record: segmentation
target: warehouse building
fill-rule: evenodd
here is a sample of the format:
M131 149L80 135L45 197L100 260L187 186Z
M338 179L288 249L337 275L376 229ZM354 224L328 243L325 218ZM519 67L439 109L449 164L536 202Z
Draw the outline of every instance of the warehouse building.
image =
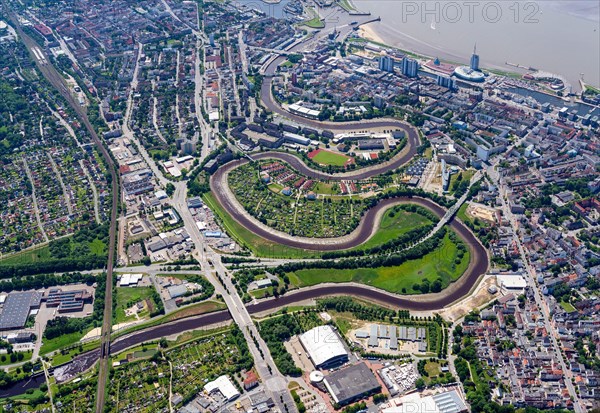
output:
M77 290L63 291L57 288L49 290L46 300L46 307L57 307L59 313L68 312L82 311L85 303L91 303L92 299L92 295L86 290Z
M463 398L457 390L452 390L446 390L434 395L429 395L425 396L418 393L414 393L392 399L379 407L379 413L463 413L469 411Z
M231 381L228 376L224 375L219 377L215 380L206 384L204 390L210 395L215 394L213 393L218 392L228 401L232 401L240 396L239 392L235 386Z
M315 327L299 336L300 342L306 351L316 368L322 368L324 369L347 362L348 360L348 353L336 331L329 325Z
M143 274L137 273L139 274L122 274L120 278L119 285L119 286L124 287L135 287L143 277Z
M369 395L377 393L381 390L381 386L373 373L365 363L363 362L332 373L323 379L325 386L335 402L340 405L346 405Z
M0 316L0 330L11 330L23 328L25 325L28 317L31 310L39 308L43 294L33 291L26 292L10 293L4 302Z
M186 284L176 284L178 285L174 285L167 288L169 295L172 299L178 298L184 296L188 291Z

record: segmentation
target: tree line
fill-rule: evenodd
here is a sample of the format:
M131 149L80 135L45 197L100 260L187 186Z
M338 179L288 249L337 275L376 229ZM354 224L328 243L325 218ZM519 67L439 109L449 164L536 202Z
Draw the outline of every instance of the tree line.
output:
M332 269L352 269L370 267L386 267L397 266L407 261L421 258L439 247L447 231L446 227L443 227L429 238L425 241L407 250L397 252L388 256L382 256L346 259L337 261L303 261L284 264L276 268L274 272L281 276L287 273L307 269Z

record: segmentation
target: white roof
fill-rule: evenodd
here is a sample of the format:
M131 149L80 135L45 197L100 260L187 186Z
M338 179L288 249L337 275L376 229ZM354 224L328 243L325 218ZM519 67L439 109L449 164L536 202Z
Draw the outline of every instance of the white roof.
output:
M187 155L180 157L176 158L176 162L178 163L182 163L186 161L194 159L193 158L193 157L189 155Z
M180 170L177 167L174 166L166 168L167 172L171 174L172 176L177 177L181 176L182 175Z
M219 377L215 380L206 384L204 390L210 394L215 391L219 391L223 396L225 398L230 401L240 396L240 394L237 389L231 381L228 376L224 375Z
M120 286L126 286L130 284L131 282L131 274L123 274L121 277L120 282Z
M467 410L464 402L456 390L449 390L433 395L423 396L417 392L393 399L381 406L380 413L459 413Z
M513 289L522 289L526 288L527 282L523 276L517 275L497 275L497 280L504 288Z
M319 366L334 358L348 354L338 335L330 325L316 327L299 336L301 342L306 349L313 362L317 366Z
M383 413L434 413L438 413L439 410L432 396L421 397L419 393L414 393L405 396L393 399L388 403L391 407L383 407L380 411Z

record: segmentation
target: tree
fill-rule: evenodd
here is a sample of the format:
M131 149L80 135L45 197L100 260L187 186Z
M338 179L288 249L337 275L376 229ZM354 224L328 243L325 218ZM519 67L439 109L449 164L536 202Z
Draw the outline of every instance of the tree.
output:
M171 197L174 193L176 188L175 187L173 183L169 182L166 186L166 192L169 197Z
M421 377L420 377L416 380L415 385L418 390L421 390L425 388L426 386L425 380Z

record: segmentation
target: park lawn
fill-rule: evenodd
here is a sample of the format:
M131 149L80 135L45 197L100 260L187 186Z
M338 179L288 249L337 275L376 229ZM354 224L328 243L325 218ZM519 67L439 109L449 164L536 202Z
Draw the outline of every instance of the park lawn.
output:
M300 24L303 24L311 28L320 29L325 27L325 25L322 20L321 20L317 11L313 7L309 7L308 9L314 18L307 20Z
M269 287L263 288L250 291L250 295L257 299L260 299L265 297L266 296L272 296L273 294L273 285Z
M48 245L45 245L40 247L16 253L8 256L4 258L0 259L0 265L16 265L34 263L47 261L51 259L50 253Z
M32 392L28 393L28 392L15 396L2 399L2 405L6 404L6 402L11 401L15 402L16 405L20 403L25 404L29 404L30 400L38 399L42 396L47 394L47 392L43 392L38 388L34 388ZM39 409L41 405L38 405L37 408ZM28 411L27 409L22 411Z
M269 190L270 190L275 193L280 193L281 191L284 187L281 185L277 183L270 183L268 186Z
M62 348L70 346L80 341L91 328L89 328L81 332L77 332L61 335L63 336L56 337L50 340L43 339L43 343L40 349L40 355L44 355L52 352Z
M28 351L22 353L24 357L22 360L18 360L13 362L10 359L10 354L3 354L0 358L0 366L3 366L16 363L22 363L31 360L32 356L32 352ZM4 358L4 360L1 359Z
M150 297L155 287L116 287L116 300L117 304L115 318L116 323L120 323L134 320L137 318L133 315L129 316L125 316L125 310L138 302Z
M312 158L313 161L319 164L339 166L343 166L347 163L350 158L344 155L339 154L329 151L323 150L318 153Z
M351 330L357 326L357 321L356 317L353 313L349 312L339 312L334 310L330 310L327 312L331 315L340 331L344 336Z
M144 350L135 351L133 352L133 356L136 361L141 359L150 358L156 354L158 350L156 349L142 349Z
M212 194L208 193L203 196L204 201L210 208L220 219L229 235L239 243L249 248L257 257L284 258L316 258L320 257L321 253L317 251L313 251L289 247L269 241L255 234L241 225L225 212L217 202ZM415 228L419 225L426 225L430 223L428 219L419 214L402 211L402 213L397 213L395 218L388 217L391 209L385 213L381 223L381 226L371 239L361 246L356 247L356 249L370 248L379 245L392 239ZM410 226L407 229L395 226L405 224ZM401 217L405 214L411 214L406 218ZM412 219L418 222L413 223Z
M437 362L428 361L425 365L425 369L429 375L429 377L434 377L439 376L440 372L440 364Z
M394 208L390 208L385 213L382 219L378 230L372 237L363 244L353 249L357 250L368 249L385 243L394 239L418 227L431 224L430 220L422 215L416 213L404 211L394 212L393 217L391 216Z
M310 286L325 282L356 282L380 288L390 292L411 294L420 293L413 289L413 285L422 283L423 279L428 279L431 283L439 277L442 281L443 288L447 287L451 282L457 280L466 270L469 264L470 258L469 251L465 254L459 265L453 264L458 251L456 246L450 239L448 234L443 239L442 245L430 253L419 259L407 261L398 266L370 268L344 269L307 269L294 272L288 274L290 281L298 287Z
M338 4L345 10L348 12L352 12L356 11L356 10L348 0L338 0Z
M313 189L313 191L317 194L328 195L332 195L337 193L339 192L333 189L334 184L328 184L324 182L318 182ZM336 187L337 189L337 183L336 185L335 183Z
M52 366L56 367L66 363L72 360L76 356L82 353L98 348L100 345L100 339L98 338L93 339L95 340L87 341L79 346L75 347L71 345L69 350L64 352L58 351L50 358L50 362Z
M304 22L303 24L311 28L317 29L321 29L325 27L325 25L321 19L317 16L316 16L311 19Z
M559 303L562 308L568 313L576 312L577 311L575 307L570 303L565 301L562 301Z
M165 277L176 278L182 280L189 280L190 277L194 277L196 275L189 274L169 273L159 273L161 274L156 274L157 277Z
M460 171L451 175L450 180L449 187L452 192L454 192L453 187L454 182L455 182L460 174L462 174L462 180L468 182L472 178L476 171L472 170L463 170L465 171Z

